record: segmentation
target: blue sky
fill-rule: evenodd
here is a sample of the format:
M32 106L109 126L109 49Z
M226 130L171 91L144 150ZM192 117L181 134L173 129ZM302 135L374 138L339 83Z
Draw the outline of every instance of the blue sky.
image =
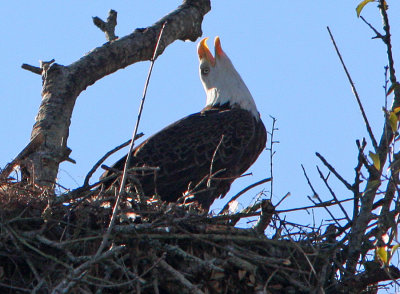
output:
M292 195L278 208L283 209L311 205L306 196L311 194L301 168L302 163L323 200L331 199L314 167L321 164L314 154L319 151L351 183L353 178L357 152L355 140L367 136L363 122L353 95L330 40L326 26L330 26L362 100L376 137L380 137L383 119L384 91L384 67L387 63L385 48L380 40L371 40L373 33L356 15L355 11L358 1L339 0L335 1L230 1L212 1L212 10L206 15L203 25L204 36L221 36L222 46L240 73L253 95L267 129L271 128L270 115L278 119L276 138L280 143L275 145L273 202L277 203L288 191ZM2 58L0 125L1 146L0 163L2 167L16 156L28 142L36 113L40 104L41 77L19 68L23 62L38 66L38 61L55 59L57 63L68 65L105 41L104 34L92 24L92 15L106 19L109 9L118 10L117 36L124 36L137 28L149 26L179 5L181 1L44 1L8 1L2 4L4 12L0 29L3 41L0 50ZM63 163L60 168L59 183L70 189L82 184L87 172L104 153L130 138L133 129L149 63L143 62L129 67L99 81L81 94L77 101L72 119L68 146L73 150L71 156L78 164ZM169 124L187 115L201 110L205 103L205 95L198 77L196 43L177 41L168 47L155 64L142 119L140 129L147 137ZM269 155L266 150L250 170L254 176L236 180L227 199L248 185L269 176ZM395 59L399 62L400 34L399 27L400 4L396 1L389 1ZM289 213L287 219L306 224L314 221L318 224L329 217L323 210L316 210L314 216L310 213ZM371 3L364 9L363 15L381 31L381 22L376 3ZM332 185L341 200L352 196L331 176ZM269 184L246 193L242 200L244 206L263 188L269 192ZM124 154L125 150L106 162L110 165ZM214 208L221 208L225 199L215 203Z

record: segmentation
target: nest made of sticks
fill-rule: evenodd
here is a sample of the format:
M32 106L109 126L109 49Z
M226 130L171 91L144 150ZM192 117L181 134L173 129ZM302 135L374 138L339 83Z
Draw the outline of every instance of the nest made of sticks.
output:
M257 214L240 214L211 216L202 212L194 205L186 206L153 201L138 202L131 194L125 194L111 228L110 223L114 210L114 194L82 188L63 195L56 196L38 188L23 186L19 183L6 183L0 189L1 210L0 253L0 293L23 293L27 292L46 293L312 293L324 289L325 293L335 293L338 284L337 267L339 248L334 240L335 229L322 236L318 230L303 233L286 223L278 219L270 202L266 201L258 205L260 217L255 228L242 229L233 227L241 217ZM274 233L268 238L263 232L268 223ZM357 286L366 289L367 285L361 283Z

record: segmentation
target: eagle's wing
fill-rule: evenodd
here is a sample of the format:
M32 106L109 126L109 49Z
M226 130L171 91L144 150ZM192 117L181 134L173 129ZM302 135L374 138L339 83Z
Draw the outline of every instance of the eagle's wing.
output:
M146 194L151 195L156 191L163 200L175 201L187 190L190 183L192 188L206 177L217 172L216 178L224 178L224 180L213 180L218 195L214 194L212 201L217 197L227 192L233 179L242 174L256 159L264 147L266 139L265 129L261 121L257 121L248 111L236 108L224 110L210 110L193 114L182 119L168 126L145 141L134 150L132 159L131 166L151 166L160 168L156 178L152 175L137 175ZM126 160L126 156L114 164L113 168L122 169ZM207 181L199 187L204 187Z

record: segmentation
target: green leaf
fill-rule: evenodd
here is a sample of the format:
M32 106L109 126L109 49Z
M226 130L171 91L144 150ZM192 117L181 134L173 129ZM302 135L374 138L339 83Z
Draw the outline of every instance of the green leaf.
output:
M393 132L393 133L397 132L398 126L398 118L395 112L391 111L389 116L389 120L391 128Z
M375 2L375 0L364 0L360 2L356 8L357 16L358 17L360 17L360 14L363 8L370 2Z
M388 265L388 254L386 246L381 246L383 247L377 247L375 250L376 257L381 261L384 263L382 264Z
M380 170L380 162L379 155L376 154L370 151L369 154L369 155L373 162L374 167L378 170Z

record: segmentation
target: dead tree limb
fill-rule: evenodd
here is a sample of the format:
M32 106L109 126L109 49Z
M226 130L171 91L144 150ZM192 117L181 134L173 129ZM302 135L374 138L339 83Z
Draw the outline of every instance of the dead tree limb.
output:
M25 177L33 178L37 184L50 187L54 185L60 163L68 158L69 152L67 144L72 113L77 98L86 88L105 76L125 67L140 61L151 60L158 34L163 23L168 23L163 35L163 39L159 47L159 56L167 46L177 40L189 40L194 41L202 35L201 25L204 15L211 9L209 0L185 0L181 6L152 25L144 29L137 29L131 34L108 43L94 49L77 61L67 66L54 63L42 67L42 77L43 81L42 100L31 135L31 140L40 134L44 135L44 142L25 158L30 163L30 167L26 171Z

